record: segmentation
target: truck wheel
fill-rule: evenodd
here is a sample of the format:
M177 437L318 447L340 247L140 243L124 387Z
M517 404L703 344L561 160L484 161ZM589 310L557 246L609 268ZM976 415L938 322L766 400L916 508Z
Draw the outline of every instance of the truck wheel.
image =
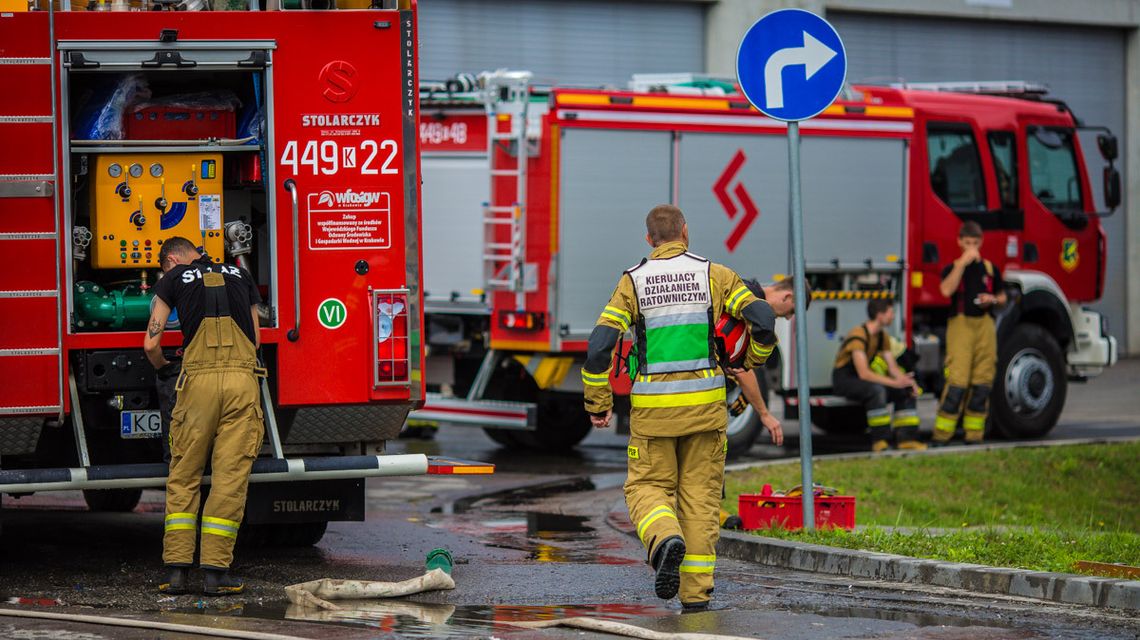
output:
M97 512L131 512L137 506L141 498L142 489L103 489L101 490L83 490L84 499L90 511Z
M1042 437L1052 429L1058 420L1067 395L1067 381L1062 351L1055 338L1043 328L1034 324L1021 324L1014 328L1011 337L1000 345L996 376L990 401L993 423L999 433L1009 438L1026 439Z
M763 427L753 407L749 404L740 414L735 416L729 413L727 428L727 439L728 443L727 458L732 459L747 454L763 431ZM729 378L727 383L727 403L730 407L741 395L740 388ZM765 376L759 375L758 379L765 402L769 401L768 386Z
M537 411L537 423L535 431L516 431L512 435L520 444L533 449L544 451L563 451L574 447L590 433L592 426L580 396L562 393L542 392L539 396Z
M483 430L489 438L498 444L508 449L517 448L521 446L515 436L517 431L509 429L487 428L486 426Z

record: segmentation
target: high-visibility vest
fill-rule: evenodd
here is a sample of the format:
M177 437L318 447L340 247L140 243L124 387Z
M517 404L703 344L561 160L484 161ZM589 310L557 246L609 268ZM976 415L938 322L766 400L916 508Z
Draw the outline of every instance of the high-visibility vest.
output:
M670 258L647 260L626 272L630 275L638 304L639 316L635 329L638 374L650 375L711 369L716 368L716 352L710 279L710 261L687 252Z

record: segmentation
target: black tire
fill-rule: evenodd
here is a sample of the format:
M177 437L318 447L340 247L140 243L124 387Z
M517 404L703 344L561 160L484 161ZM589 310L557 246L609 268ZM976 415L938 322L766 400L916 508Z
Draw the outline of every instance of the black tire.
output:
M536 431L517 431L512 434L515 440L524 446L541 451L552 452L563 451L572 448L584 439L593 428L583 404L581 397L567 393L541 392L538 399Z
M508 429L486 428L482 429L488 437L498 444L509 449L521 447L521 445L515 437L517 431Z
M141 498L142 489L104 489L102 490L83 490L84 499L90 511L97 512L129 512L134 510Z
M752 406L748 405L740 414L735 416L730 412L728 417L727 436L728 445L727 458L732 459L739 457L748 453L764 430L759 418ZM727 402L730 407L737 399L741 393L740 388L729 378L726 383ZM759 375L758 379L765 404L769 401L768 385L764 375Z
M1067 381L1064 357L1057 340L1041 326L1032 324L1020 324L1014 328L1010 338L1000 343L996 374L990 401L994 429L1003 436L1013 439L1031 439L1043 437L1056 425L1067 397Z

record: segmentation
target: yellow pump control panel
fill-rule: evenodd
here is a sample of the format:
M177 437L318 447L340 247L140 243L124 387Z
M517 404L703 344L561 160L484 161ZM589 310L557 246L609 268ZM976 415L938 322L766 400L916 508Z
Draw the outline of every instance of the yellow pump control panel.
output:
M159 267L159 251L163 241L172 236L181 236L204 248L215 262L221 262L223 251L222 154L110 154L95 156L90 201L93 240L91 254L92 266L96 268L134 268Z

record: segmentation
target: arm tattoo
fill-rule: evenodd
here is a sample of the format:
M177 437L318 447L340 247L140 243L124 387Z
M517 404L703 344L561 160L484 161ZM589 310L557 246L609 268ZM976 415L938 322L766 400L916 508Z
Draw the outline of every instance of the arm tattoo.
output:
M158 336L163 333L163 327L161 323L154 319L152 319L148 328L148 334L150 338L154 338Z

